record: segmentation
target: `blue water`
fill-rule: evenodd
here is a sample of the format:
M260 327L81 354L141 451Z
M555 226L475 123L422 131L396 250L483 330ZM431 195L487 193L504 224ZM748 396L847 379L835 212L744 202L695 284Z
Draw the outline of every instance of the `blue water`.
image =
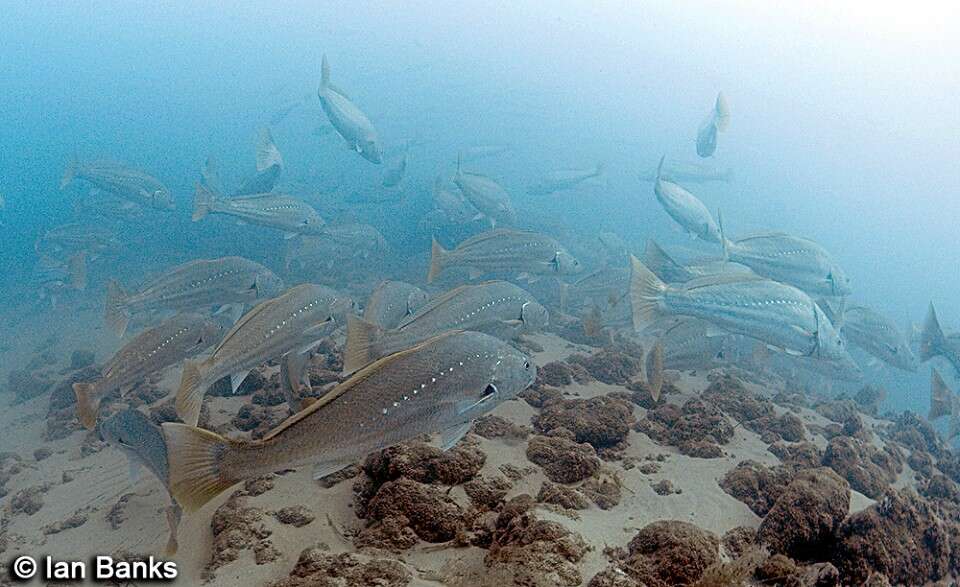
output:
M646 238L715 255L719 251L678 234L637 174L651 169L661 154L693 161L696 130L721 89L732 107L732 124L720 138L715 162L735 169L735 182L691 186L711 210L722 209L729 233L780 230L813 238L833 253L854 281L854 301L872 306L903 326L920 321L933 300L946 329L960 327L960 244L960 166L956 165L960 124L957 20L933 8L909 14L857 4L808 10L735 4L599 2L478 3L468 8L456 3L427 2L323 6L301 1L241 6L6 2L0 25L0 192L4 197L0 299L30 294L34 239L46 229L72 220L76 189L58 190L59 179L69 159L112 158L148 171L172 189L179 209L116 228L126 245L116 262L95 268L89 295L98 298L109 276L134 282L169 265L200 257L238 254L276 266L282 256L280 236L224 221L192 223L188 215L200 163L212 154L230 186L252 173L255 134L282 104L316 94L322 53L329 56L335 81L371 117L389 150L413 141L402 200L325 212L333 220L356 217L379 228L393 246L396 259L426 267L430 236L418 228L436 173L450 172L458 149L477 144L506 144L511 152L476 165L503 183L514 199L522 225L554 230L571 251L590 259L599 230L615 230L639 253ZM314 96L272 129L287 164L284 180L345 194L377 183L382 170L348 151L336 136L314 137L309 132L324 119ZM523 188L554 168L591 166L605 162L608 185L541 197L527 196ZM926 411L929 366L914 375L870 370L870 378L893 389L887 407Z

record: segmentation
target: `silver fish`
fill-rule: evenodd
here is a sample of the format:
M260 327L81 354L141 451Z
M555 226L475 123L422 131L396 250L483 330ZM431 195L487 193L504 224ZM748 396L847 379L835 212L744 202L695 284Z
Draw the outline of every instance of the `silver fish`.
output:
M504 229L497 229L479 234L464 241L451 251L444 250L434 238L432 246L431 263L427 281L432 282L445 270L452 267L465 267L471 270L471 279L490 272L519 272L533 275L548 274L560 275L578 273L581 269L579 261L567 252L561 244L551 237L533 232Z
M170 496L171 504L166 510L169 532L165 553L169 557L178 551L178 529L182 514L182 509L173 499L170 491L168 458L165 440L162 430L140 411L133 409L127 409L117 413L100 423L99 432L102 439L125 454L130 464L131 476L134 481L138 479L140 466L145 466L160 482Z
M251 369L270 359L279 358L290 352L304 353L333 332L339 324L344 324L346 314L353 306L353 302L347 297L326 287L312 284L302 284L288 290L279 296L262 302L245 314L225 336L209 357L201 362L186 361L175 404L178 414L184 422L196 426L206 388L223 377L230 375L233 392L237 390Z
M725 130L728 127L730 118L730 111L722 92L717 95L714 107L710 113L698 129L696 144L697 153L700 157L704 158L712 156L716 150L718 133Z
M917 372L918 362L905 339L894 324L884 316L868 308L860 306L848 307L844 312L841 329L842 334L852 343L871 355L897 368L911 372Z
M83 252L92 257L119 252L122 247L113 231L99 226L83 223L70 223L53 228L47 231L35 241L34 248L37 254L45 257L62 258L79 252Z
M378 285L371 294L364 308L363 319L368 322L386 329L396 328L400 323L427 303L428 297L427 293L417 287L407 283L398 281L386 280Z
M245 180L241 186L231 195L238 196L264 194L272 191L284 168L284 164L282 156L275 144L269 128L264 128L259 131L256 149L256 174ZM217 193L222 193L222 190L218 190L215 186L210 185L211 190Z
M805 293L794 287L765 279L745 277L740 275L715 275L693 280L681 286L668 286L636 258L632 256L631 297L635 328L640 329L662 317L671 316L688 316L706 320L725 331L754 338L794 355L810 356L845 364L857 369L848 353L844 342L820 307Z
M220 196L205 186L198 183L195 190L193 221L200 221L209 214L223 214L241 219L242 221L283 231L287 238L299 235L318 236L322 234L325 223L318 213L307 203L291 196L273 193L269 193L227 198Z
M208 431L170 422L163 425L170 465L171 488L176 499L188 511L196 509L240 481L283 469L314 463L315 478L329 475L365 457L369 453L427 434L442 433L442 448L449 448L468 431L471 422L532 385L537 369L528 358L505 342L481 333L457 331L439 335L409 349L376 361L285 422L260 441L247 442L231 440Z
M652 239L647 242L643 260L644 264L660 278L667 283L683 283L699 277L720 274L740 274L746 276L756 275L748 266L732 262L719 260L711 261L705 261L688 265L683 265L676 261Z
M161 210L173 210L175 206L171 193L159 180L141 171L115 163L102 161L86 163L73 161L67 166L59 188L64 189L77 179L83 180L104 191L112 193L138 204Z
M815 296L827 296L834 297L845 296L851 293L850 281L845 272L825 249L811 240L782 233L764 233L732 241L723 238L725 259L748 267L757 274L795 287Z
M594 169L582 170L559 170L549 174L542 178L536 183L527 188L527 193L531 195L548 195L560 191L572 189L577 186L588 180L602 176L604 168L603 164L597 164Z
M466 200L470 202L476 209L490 220L491 224L495 229L497 223L511 225L516 224L516 215L509 195L503 187L492 179L483 175L464 171L458 159L457 169L453 180Z
M94 429L101 398L117 389L122 396L147 376L179 363L216 344L223 335L223 327L214 320L195 314L177 315L139 334L114 354L101 369L102 378L94 382L77 382L72 385L77 401L77 415L82 425L88 429Z
M245 304L276 295L282 290L283 283L272 271L260 264L240 257L225 257L211 260L196 260L175 267L140 287L136 292L127 294L115 280L108 284L105 318L107 324L119 337L123 336L132 315L147 311L162 310L182 311L199 309L216 305Z
M654 188L656 199L672 219L676 221L683 230L708 242L721 243L720 229L705 205L694 195L680 186L664 179L661 174L665 156L661 159Z
M375 228L367 224L340 224L326 226L319 237L306 236L290 240L285 255L285 264L288 270L294 266L305 268L315 266L328 270L356 259L367 259L388 250L388 245L382 234Z
M443 177L439 176L435 180L432 195L435 217L438 225L463 225L483 217L480 213L470 202L465 199L461 193L452 191L446 188Z
M720 168L704 163L670 161L665 163L661 171L661 178L676 183L697 183L720 182L729 183L733 178L733 170L729 168ZM638 176L641 181L655 182L657 177L657 169L653 168L647 172L642 173Z
M347 345L344 355L344 371L350 373L379 358L409 347L445 331L454 329L480 331L502 338L512 338L522 333L541 330L548 324L548 312L532 295L516 285L502 281L492 281L480 284L461 286L431 300L415 313L402 321L396 329L386 330L359 318L348 317Z
M330 122L345 141L350 149L355 151L367 160L373 163L378 164L382 162L382 146L377 131L364 113L342 92L330 84L330 68L325 54L322 58L321 83L318 92L320 103Z
M920 338L920 360L925 362L937 356L943 357L953 366L958 376L960 376L960 334L945 335L939 323L933 304L931 302Z

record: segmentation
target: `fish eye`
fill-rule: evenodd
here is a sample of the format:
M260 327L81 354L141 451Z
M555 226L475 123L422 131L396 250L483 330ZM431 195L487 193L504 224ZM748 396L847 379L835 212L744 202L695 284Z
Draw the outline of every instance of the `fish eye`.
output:
M530 364L529 361L525 361L524 364L524 368L525 370L530 368Z
M492 384L488 384L480 397L485 398L498 393L496 386Z

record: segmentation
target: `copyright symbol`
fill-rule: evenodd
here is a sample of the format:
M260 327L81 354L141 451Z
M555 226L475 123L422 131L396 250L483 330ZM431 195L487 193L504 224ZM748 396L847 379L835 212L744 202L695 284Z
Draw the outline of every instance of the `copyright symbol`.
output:
M26 580L31 578L37 573L37 564L35 560L28 556L21 556L14 561L12 568L15 578Z

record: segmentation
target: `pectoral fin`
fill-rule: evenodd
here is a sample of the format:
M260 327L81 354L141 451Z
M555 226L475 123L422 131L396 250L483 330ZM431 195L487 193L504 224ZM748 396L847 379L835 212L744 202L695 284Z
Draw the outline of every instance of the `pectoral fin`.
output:
M339 459L339 460L321 461L314 466L313 471L313 479L318 480L341 470L352 464L355 461Z

